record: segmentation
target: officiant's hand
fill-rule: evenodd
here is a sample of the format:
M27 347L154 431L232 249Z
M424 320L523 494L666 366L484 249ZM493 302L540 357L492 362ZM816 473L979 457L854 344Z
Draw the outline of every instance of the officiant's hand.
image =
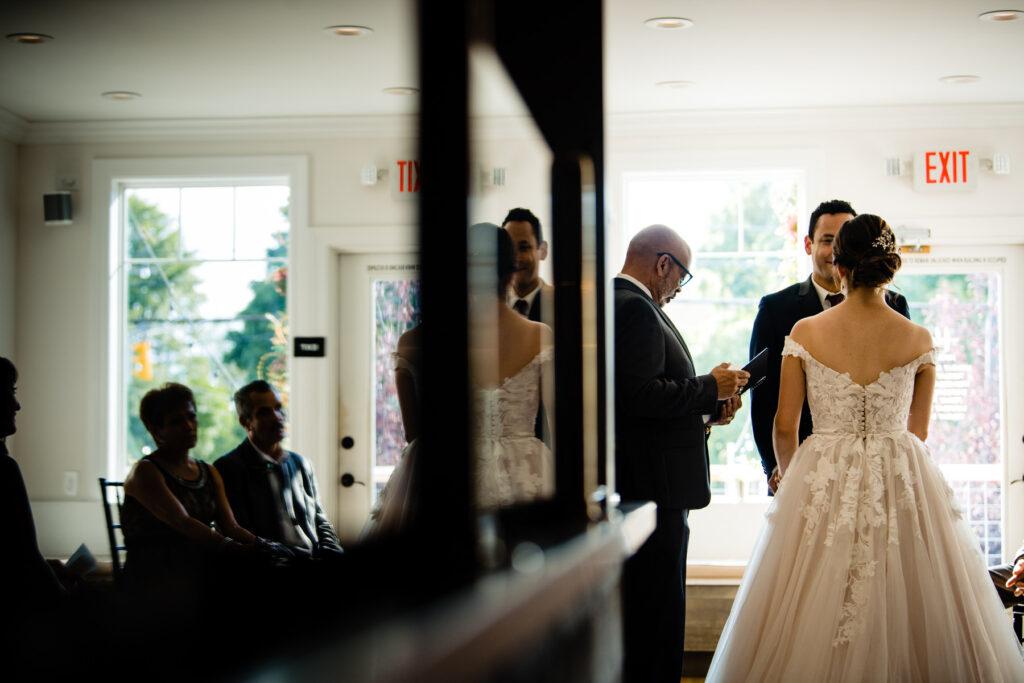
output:
M728 425L733 419L735 414L742 405L740 396L732 396L721 403L721 410L717 419L709 421L707 425Z
M711 370L711 374L716 381L718 389L718 399L726 399L737 394L740 388L745 386L750 376L750 373L741 369L731 369L730 363L723 363Z

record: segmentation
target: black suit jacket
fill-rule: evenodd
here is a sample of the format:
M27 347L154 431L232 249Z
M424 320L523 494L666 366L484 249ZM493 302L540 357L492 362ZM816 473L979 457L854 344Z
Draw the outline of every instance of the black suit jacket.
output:
M777 411L783 347L785 338L799 320L821 313L824 309L810 277L808 279L762 297L753 326L749 349L751 359L763 349L768 348L768 370L766 379L761 385L751 391L751 419L755 440L766 476L770 475L776 465L772 436L775 415ZM909 319L909 310L907 302L903 296L887 290L884 297L889 306ZM799 443L811 434L813 428L809 406L805 399L799 426Z
M526 316L529 320L537 322L544 322L542 319L542 312L544 308L545 299L550 297L552 289L541 281L541 289L534 297ZM550 429L547 420L546 412L542 401L538 408L538 412L535 421L535 436L546 444L551 447Z
M277 542L286 543L281 526L281 519L289 519L299 533L310 539L314 545L314 552L319 549L341 551L335 532L319 504L315 476L311 465L301 456L289 451L279 465L282 473L282 496L275 496L267 477L269 465L246 438L237 448L217 460L214 464L222 478L229 504L236 520L240 526L261 537Z
M706 437L702 415L714 413L717 407L717 383L711 375L696 376L691 356L681 335L654 301L631 282L616 277L614 281L615 311L615 437L616 487L623 500L654 500L661 509L698 509L707 506L711 497Z

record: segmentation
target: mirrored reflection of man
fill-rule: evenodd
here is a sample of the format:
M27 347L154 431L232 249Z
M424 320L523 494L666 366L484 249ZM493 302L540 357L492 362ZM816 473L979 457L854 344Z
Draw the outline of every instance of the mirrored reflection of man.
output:
M729 424L741 402L736 393L746 383L749 372L730 369L725 362L706 375L697 376L684 338L662 309L690 278L691 250L679 235L664 225L652 225L640 231L630 242L622 271L614 279L615 376L615 484L623 502L654 501L657 505L657 529L623 567L624 682L679 681L682 671L685 613L685 581L688 538L688 510L706 507L711 499L707 442L711 424ZM717 419L706 423L703 416L718 413L719 399L727 399Z
M262 537L284 545L301 555L320 557L332 557L343 552L334 531L320 505L313 468L304 457L282 448L281 443L285 435L285 417L280 395L268 382L259 379L239 389L234 398L239 421L248 436L236 449L218 459L214 465L221 475L230 506L239 525Z
M509 306L529 319L535 321L542 321L543 310L550 310L550 298L553 288L544 282L539 273L540 262L546 259L548 251L548 243L544 240L540 221L528 208L512 208L503 221L502 226L512 238L516 260L516 270L508 296Z
M553 321L541 319L545 312L549 319L553 311L552 293L554 288L544 282L539 273L540 262L547 258L548 244L544 239L540 220L527 208L513 208L507 214L501 226L512 239L516 263L516 268L507 297L509 306L532 321L545 322L551 326ZM535 426L535 436L551 446L550 432L544 407L542 403L538 408Z
M841 303L844 298L839 277L832 262L832 243L842 224L858 215L852 206L844 200L824 201L812 212L804 242L805 252L812 257L812 272L808 279L762 297L752 330L749 350L751 358L763 349L768 348L766 380L751 391L751 420L755 439L771 494L775 492L779 481L777 464L772 439L774 419L777 410L783 346L786 337L797 322ZM889 306L909 319L909 309L905 297L888 290L884 297ZM805 399L799 427L799 443L812 433L810 409Z

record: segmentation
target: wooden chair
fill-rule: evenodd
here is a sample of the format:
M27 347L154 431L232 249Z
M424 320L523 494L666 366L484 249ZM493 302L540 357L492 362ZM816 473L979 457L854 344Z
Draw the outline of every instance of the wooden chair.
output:
M100 476L99 483L101 494L101 501L103 505L113 568L113 581L116 588L121 588L123 584L123 567L122 554L126 549L120 521L124 498L124 483L120 481L110 481ZM112 489L117 508L117 517L115 521L111 506L109 493ZM120 534L120 542L118 542L118 534Z

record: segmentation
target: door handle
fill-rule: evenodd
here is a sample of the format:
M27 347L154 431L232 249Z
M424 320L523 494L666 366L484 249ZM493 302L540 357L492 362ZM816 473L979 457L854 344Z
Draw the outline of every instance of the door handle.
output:
M342 486L346 487L350 487L354 484L364 485L365 487L365 482L357 481L354 476L350 473L346 473L341 476L341 482Z

